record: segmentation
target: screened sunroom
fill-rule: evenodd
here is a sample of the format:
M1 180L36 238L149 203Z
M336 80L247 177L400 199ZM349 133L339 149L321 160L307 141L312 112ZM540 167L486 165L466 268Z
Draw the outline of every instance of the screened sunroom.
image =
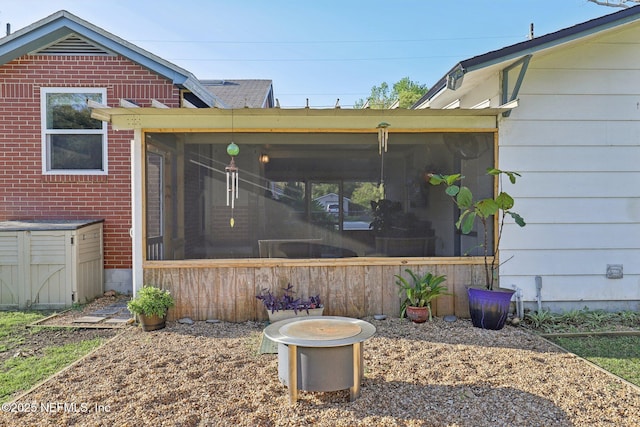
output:
M486 168L494 165L494 132L395 132L388 127L387 147L380 146L377 133L333 132L271 132L267 133L227 132L183 133L148 132L145 136L146 166L145 180L147 260L259 258L432 257L476 254L480 243L477 234L465 235L457 233L454 226L456 211L442 189L428 185L428 174L462 172L467 185L479 195L490 196L493 190L493 180L485 174ZM240 150L233 160L237 173L237 188L233 189L227 173L232 158L226 151L232 141Z
M463 173L466 185L482 197L496 190L493 179L485 175L486 168L498 164L497 121L504 109L407 110L287 109L94 108L92 117L109 122L115 129L132 129L132 236L134 292L144 284L155 284L171 291L177 300L169 318L190 317L195 320L217 319L231 321L264 320L267 315L254 297L264 288L275 290L292 283L301 295L319 294L324 298L325 314L359 318L378 313L398 315L400 303L394 277L409 268L418 273L446 274L450 295L439 297L433 309L436 315L469 316L465 287L482 277L481 239L475 231L463 236L455 228L457 210L442 188L427 183L428 173Z

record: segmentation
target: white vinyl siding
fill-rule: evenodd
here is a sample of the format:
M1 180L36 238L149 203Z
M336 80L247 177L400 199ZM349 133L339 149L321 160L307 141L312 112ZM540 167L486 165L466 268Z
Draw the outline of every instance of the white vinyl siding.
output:
M558 49L552 54L533 56L519 95L520 102L509 118L501 119L499 135L499 163L502 168L519 171L523 177L512 191L516 198L516 209L528 222L522 230L511 224L506 228L501 247L501 261L509 260L500 269L501 287L509 288L515 285L523 290L525 301L536 301L535 275L542 277L542 304L573 302L575 307L600 308L604 302L606 307L637 308L640 291L640 153L640 46L634 41L640 39L640 25L636 24L629 28ZM606 274L607 264L623 264L623 279L607 279Z

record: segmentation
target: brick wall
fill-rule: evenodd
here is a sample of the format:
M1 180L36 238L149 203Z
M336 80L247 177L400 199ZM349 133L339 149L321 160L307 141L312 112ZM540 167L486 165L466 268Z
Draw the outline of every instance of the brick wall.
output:
M24 56L0 67L0 220L23 219L66 219L105 218L105 269L131 268L131 240L129 234L131 223L130 144L133 131L115 131L109 128L108 137L108 175L42 175L40 87L89 87L106 88L108 106L117 107L120 98L130 99L143 107L150 107L152 97L171 107L179 107L179 90L168 81L122 57L88 56Z

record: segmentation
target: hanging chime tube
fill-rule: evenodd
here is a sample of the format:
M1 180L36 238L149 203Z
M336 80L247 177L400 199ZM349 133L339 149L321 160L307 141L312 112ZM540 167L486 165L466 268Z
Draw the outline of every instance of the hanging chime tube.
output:
M387 153L388 135L388 130L389 124L385 122L381 122L377 127L378 131L379 151L380 156L381 155L383 151Z
M237 191L237 172L233 171L231 173L231 207L233 210L235 206L235 202Z
M230 177L230 173L227 169L226 174L226 206L229 206L229 189Z
M231 162L225 169L226 173L226 202L227 206L231 205L232 210L235 206L235 199L238 199L239 195L239 175L238 170L235 165L233 158Z
M239 187L239 174L236 170L235 175L235 198L238 199L239 195L238 191Z

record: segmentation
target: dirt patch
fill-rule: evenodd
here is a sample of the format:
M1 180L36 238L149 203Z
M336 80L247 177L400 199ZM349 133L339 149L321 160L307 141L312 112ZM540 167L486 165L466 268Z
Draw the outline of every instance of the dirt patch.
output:
M22 334L23 342L17 345L5 352L0 353L0 364L13 357L23 357L40 356L44 355L44 349L48 347L62 346L68 344L75 343L96 338L109 338L114 336L119 331L112 329L88 329L66 328L44 328L32 329L26 328Z
M128 300L127 296L118 295L98 298L89 304L59 313L52 314L44 320L39 321L18 330L12 338L16 344L4 352L0 352L0 364L13 357L43 356L45 348L80 342L97 338L109 339L119 332L114 328L87 328L72 322L78 318L115 303Z

